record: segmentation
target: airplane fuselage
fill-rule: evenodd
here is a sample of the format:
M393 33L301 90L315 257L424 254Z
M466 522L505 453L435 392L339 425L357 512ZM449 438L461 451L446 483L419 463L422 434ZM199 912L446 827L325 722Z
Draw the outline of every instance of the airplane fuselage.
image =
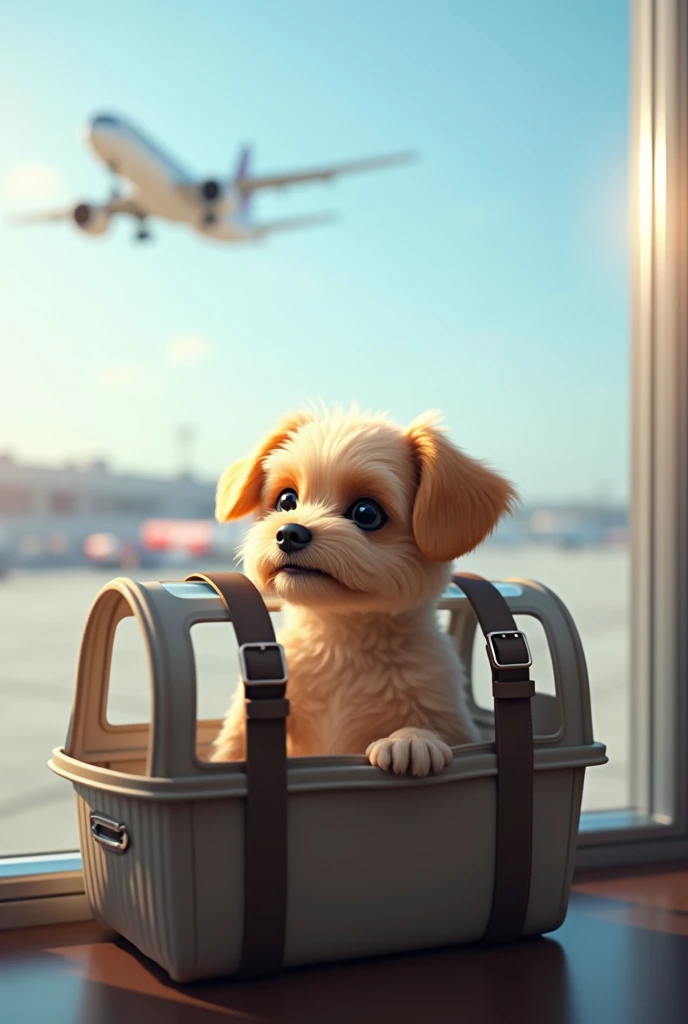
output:
M102 115L92 119L86 129L86 140L97 157L105 163L113 173L127 180L131 187L131 199L141 204L141 216L153 216L191 225L200 233L224 241L245 241L252 232L231 219L240 208L240 198L231 184L221 184L211 180L198 184L183 167L133 126L119 118Z

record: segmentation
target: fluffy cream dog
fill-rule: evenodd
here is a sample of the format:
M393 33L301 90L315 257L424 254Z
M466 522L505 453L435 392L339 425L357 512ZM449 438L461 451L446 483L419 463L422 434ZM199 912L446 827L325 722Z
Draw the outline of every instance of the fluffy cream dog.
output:
M451 746L474 742L478 737L465 705L465 673L450 639L438 628L436 602L449 580L452 561L477 546L512 507L517 496L508 481L455 447L446 437L435 414L425 414L404 430L381 416L362 415L356 409L331 413L301 412L287 416L250 456L227 468L218 485L216 515L223 522L258 513L243 547L245 573L263 593L274 593L283 599L285 628L279 637L287 656L290 714L287 720L288 756L364 754L381 769L421 776L440 771L452 760ZM240 687L216 741L213 761L240 760L245 758L244 699Z

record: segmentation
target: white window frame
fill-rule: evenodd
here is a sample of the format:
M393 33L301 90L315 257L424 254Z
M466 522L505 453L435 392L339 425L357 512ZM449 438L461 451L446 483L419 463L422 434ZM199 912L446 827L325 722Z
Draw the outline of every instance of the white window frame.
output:
M631 663L630 696L632 707L631 811L582 815L576 867L616 866L683 859L688 856L688 621L688 302L685 297L688 286L688 5L685 0L631 0L631 255L632 489L631 512ZM0 928L88 919L89 915L78 853L0 859Z
M686 300L688 261L688 6L684 0L633 0L631 7L631 328L632 420L630 694L632 714L631 755L631 810L582 816L577 866L582 868L679 860L688 856L688 686L688 353L688 304Z

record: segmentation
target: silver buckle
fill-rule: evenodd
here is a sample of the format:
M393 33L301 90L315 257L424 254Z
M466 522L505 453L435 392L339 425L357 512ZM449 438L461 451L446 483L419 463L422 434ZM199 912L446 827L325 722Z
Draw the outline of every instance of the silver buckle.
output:
M271 684L275 685L280 684L286 684L287 680L287 668L284 650L281 644L273 641L264 643L258 642L245 643L239 646L238 653L243 682L251 685L258 684ZM278 678L260 678L254 679L249 676L246 660L245 651L253 649L263 652L275 649L279 653L282 670L282 676Z
M520 631L502 630L497 630L486 634L487 648L488 655L492 666L496 669L510 669L520 668L525 669L532 666L532 657L525 633ZM510 638L522 640L527 653L527 660L514 663L500 663L494 642L494 638L506 639Z

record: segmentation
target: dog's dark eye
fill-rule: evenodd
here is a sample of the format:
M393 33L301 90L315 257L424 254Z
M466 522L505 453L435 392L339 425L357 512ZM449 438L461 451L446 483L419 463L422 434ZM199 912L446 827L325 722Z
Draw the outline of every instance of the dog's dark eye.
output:
M277 511L290 512L295 510L297 506L297 494L294 489L288 488L281 492L276 502L275 507Z
M373 499L365 498L358 498L351 506L346 513L346 517L350 518L360 528L367 531L372 531L380 529L387 521L387 516L381 505Z

